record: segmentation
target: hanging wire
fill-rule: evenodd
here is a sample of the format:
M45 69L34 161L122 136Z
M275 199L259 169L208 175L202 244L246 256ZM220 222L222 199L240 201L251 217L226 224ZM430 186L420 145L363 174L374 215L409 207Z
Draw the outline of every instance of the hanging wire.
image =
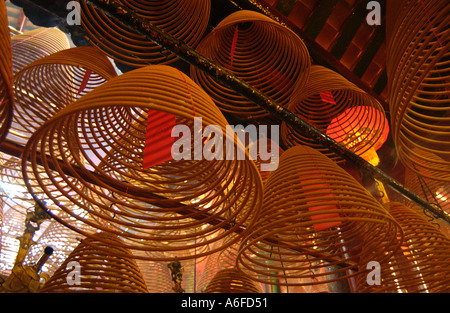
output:
M425 196L428 201L428 194L433 198L434 202L430 202L431 205L435 205L440 211L444 212L435 195L431 190L429 186L421 175L418 174L417 169L414 163L412 164L413 168L414 166L415 174L418 180L424 196ZM440 228L440 224L435 221L435 219L439 217L439 216L429 211L422 208L424 215L428 217L430 219L427 221L434 225L438 228ZM428 191L428 193L425 190L425 186Z

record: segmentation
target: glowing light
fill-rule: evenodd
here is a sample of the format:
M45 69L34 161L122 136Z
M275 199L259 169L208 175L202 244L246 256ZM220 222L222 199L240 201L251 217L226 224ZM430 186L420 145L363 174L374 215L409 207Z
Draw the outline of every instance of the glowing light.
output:
M437 199L443 201L447 201L448 199L447 197L443 195L438 192L435 193Z
M19 196L23 196L23 195L26 191L24 187L22 186L6 182L0 181L0 189L10 198L14 198Z

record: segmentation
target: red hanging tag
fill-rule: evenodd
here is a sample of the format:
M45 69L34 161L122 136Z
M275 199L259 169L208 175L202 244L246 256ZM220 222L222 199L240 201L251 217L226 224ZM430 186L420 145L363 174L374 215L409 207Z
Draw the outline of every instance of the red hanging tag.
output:
M143 161L143 168L145 169L172 159L172 154L171 150L174 143L175 138L170 135L175 124L175 115L154 110L149 110L148 114L146 138Z
M77 96L85 89L92 73L92 71L90 70L86 70L81 84L77 93Z
M236 25L234 34L231 49L231 56L230 67L234 66L233 65L234 56L237 43L238 37L238 26Z

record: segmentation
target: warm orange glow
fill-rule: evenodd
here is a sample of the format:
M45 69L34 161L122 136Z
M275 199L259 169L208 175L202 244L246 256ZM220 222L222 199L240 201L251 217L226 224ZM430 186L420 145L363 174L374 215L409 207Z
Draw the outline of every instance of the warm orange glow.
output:
M389 131L388 121L383 113L375 108L366 106L356 106L346 110L335 118L332 119L325 133L336 141L345 145L348 149L352 150L356 153L364 147L367 147L368 141L376 152L381 147L387 139Z

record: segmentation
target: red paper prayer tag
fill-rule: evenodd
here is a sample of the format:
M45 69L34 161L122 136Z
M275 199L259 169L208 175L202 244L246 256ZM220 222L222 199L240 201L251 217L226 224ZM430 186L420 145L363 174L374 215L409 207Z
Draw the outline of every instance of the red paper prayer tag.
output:
M307 208L311 212L323 212L319 214L311 215L311 220L322 220L332 218L339 218L339 213L327 213L327 211L336 210L338 206L332 205L315 205L319 200L311 200L306 203L312 205ZM318 182L312 185L308 184L308 187L313 187L318 190L321 190L325 192L329 192L330 197L332 193L328 185L319 179L310 177L312 175L303 175L299 178L304 182ZM341 221L337 221L333 222L314 223L313 226L316 232L324 230L341 225ZM310 196L306 198L311 198ZM328 196L328 194L325 195Z
M81 92L83 92L86 87L92 73L92 71L90 70L86 70L81 84L77 93L77 97Z
M230 65L233 66L233 63L235 51L237 43L238 37L238 25L237 27L236 25L234 34L231 48L230 57L231 58Z
M171 151L175 138L170 135L176 122L175 115L154 110L149 110L148 114L146 138L143 161L143 168L145 169L172 159L172 155Z
M336 104L335 100L331 92L329 91L324 92L320 93L321 100L326 103Z

